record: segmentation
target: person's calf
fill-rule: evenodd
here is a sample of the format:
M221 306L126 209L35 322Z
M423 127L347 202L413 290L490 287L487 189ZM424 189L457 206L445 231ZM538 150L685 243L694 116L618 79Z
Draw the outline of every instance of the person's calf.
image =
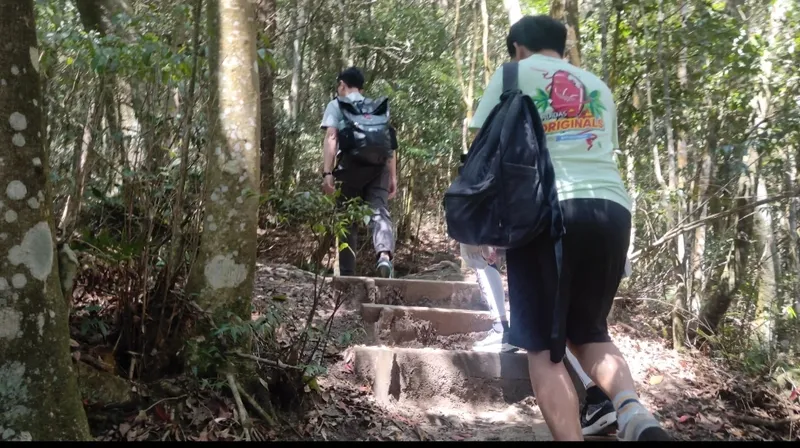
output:
M622 355L614 344L610 342L603 342L599 343L591 343L578 345L570 343L569 347L582 368L586 372L596 385L600 387L608 397L613 397L625 390L635 390L634 382L628 366Z
M569 373L563 363L551 363L549 350L535 353L528 353L529 372L532 386L538 405L555 441L582 441L583 437L579 420L579 409L578 396Z
M570 349L597 386L603 389L607 396L613 397L613 404L616 411L620 439L633 441L656 440L669 440L669 436L663 430L653 416L640 402L630 370L622 355L613 343L594 343L579 345L570 344Z

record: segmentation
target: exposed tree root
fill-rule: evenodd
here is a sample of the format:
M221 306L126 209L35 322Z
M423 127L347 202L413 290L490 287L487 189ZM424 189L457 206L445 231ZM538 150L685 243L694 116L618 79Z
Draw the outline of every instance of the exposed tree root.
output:
M258 403L241 385L237 385L240 393L250 405L272 429L277 425L273 417L268 414Z
M228 383L228 385L232 393L238 409L246 441L251 441L250 430L251 423L239 392L239 387L232 373L227 373L226 376Z

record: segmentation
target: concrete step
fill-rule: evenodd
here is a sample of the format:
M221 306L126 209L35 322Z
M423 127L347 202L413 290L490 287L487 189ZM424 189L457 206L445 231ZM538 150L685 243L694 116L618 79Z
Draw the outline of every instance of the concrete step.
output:
M481 311L488 310L488 306L482 299L478 285L474 283L449 281L419 280L390 279L363 277L333 277L333 285L337 292L346 294L350 296L351 304L364 303L373 303L403 306L418 306Z
M515 403L532 394L528 376L526 354L504 354L434 349L393 348L360 346L354 348L354 371L361 380L372 384L373 392L377 400L387 402L390 398L402 402L410 402L421 405L437 400L454 398L470 404Z
M492 327L493 319L489 311L480 311L453 309L405 306L365 303L361 307L364 324L380 324L378 330L403 331L402 327L398 328L401 321L407 319L413 322L427 323L427 327L438 335L447 336L457 334L489 331Z
M421 406L442 400L463 402L472 405L493 405L515 403L533 395L529 379L527 355L523 353L490 353L461 350L446 350L430 348L411 348L356 346L354 350L354 371L361 380L371 384L376 399L385 402L393 399L399 402L408 402ZM585 394L582 384L572 369L568 368L575 387L581 397Z

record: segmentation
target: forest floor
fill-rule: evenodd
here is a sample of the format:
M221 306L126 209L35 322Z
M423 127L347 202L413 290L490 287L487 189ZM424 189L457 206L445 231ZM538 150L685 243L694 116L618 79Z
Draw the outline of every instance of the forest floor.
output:
M654 313L646 304L627 302L617 310L610 334L629 363L644 404L655 413L666 429L678 440L800 440L800 405L796 391L778 390L772 382L744 374L726 361L698 351L675 352L653 328ZM278 411L280 424L271 428L257 420L248 435L255 440L525 440L550 438L533 397L486 415L461 409L451 415L434 419L423 409L395 402L379 403L372 396L371 387L356 378L351 347L363 342L359 310L344 306L337 310L332 288L323 288L314 320L316 326L322 329L330 318L332 323L329 342L322 352L321 362L328 368L313 387L305 389L302 410ZM93 432L99 440L240 440L245 437L237 407L224 387L194 387L184 376L160 381L157 386L128 382L137 398L135 405L107 407L85 400ZM288 339L300 329L310 313L314 295L315 276L290 264L297 264L297 246L288 235L270 235L271 246L262 248L254 295L254 318L279 310L282 317L281 332ZM409 246L398 245L396 263L399 272L413 278L475 281L470 274L461 272L455 246L432 232L421 234L415 251ZM439 347L469 349L457 338L442 338ZM93 352L84 342L74 342L74 351ZM535 430L519 422L537 422Z

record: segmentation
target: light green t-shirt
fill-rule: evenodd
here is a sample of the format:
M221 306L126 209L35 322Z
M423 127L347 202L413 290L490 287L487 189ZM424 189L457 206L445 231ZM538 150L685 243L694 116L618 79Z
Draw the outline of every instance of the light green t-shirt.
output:
M618 142L616 109L611 91L598 77L563 60L541 55L533 55L519 62L519 76L518 83L521 90L532 99L541 116L554 169L559 200L590 198L612 200L630 210L631 200L625 188L613 155L614 150L619 148ZM470 128L480 128L493 108L498 104L502 91L502 66L492 76L470 124Z

